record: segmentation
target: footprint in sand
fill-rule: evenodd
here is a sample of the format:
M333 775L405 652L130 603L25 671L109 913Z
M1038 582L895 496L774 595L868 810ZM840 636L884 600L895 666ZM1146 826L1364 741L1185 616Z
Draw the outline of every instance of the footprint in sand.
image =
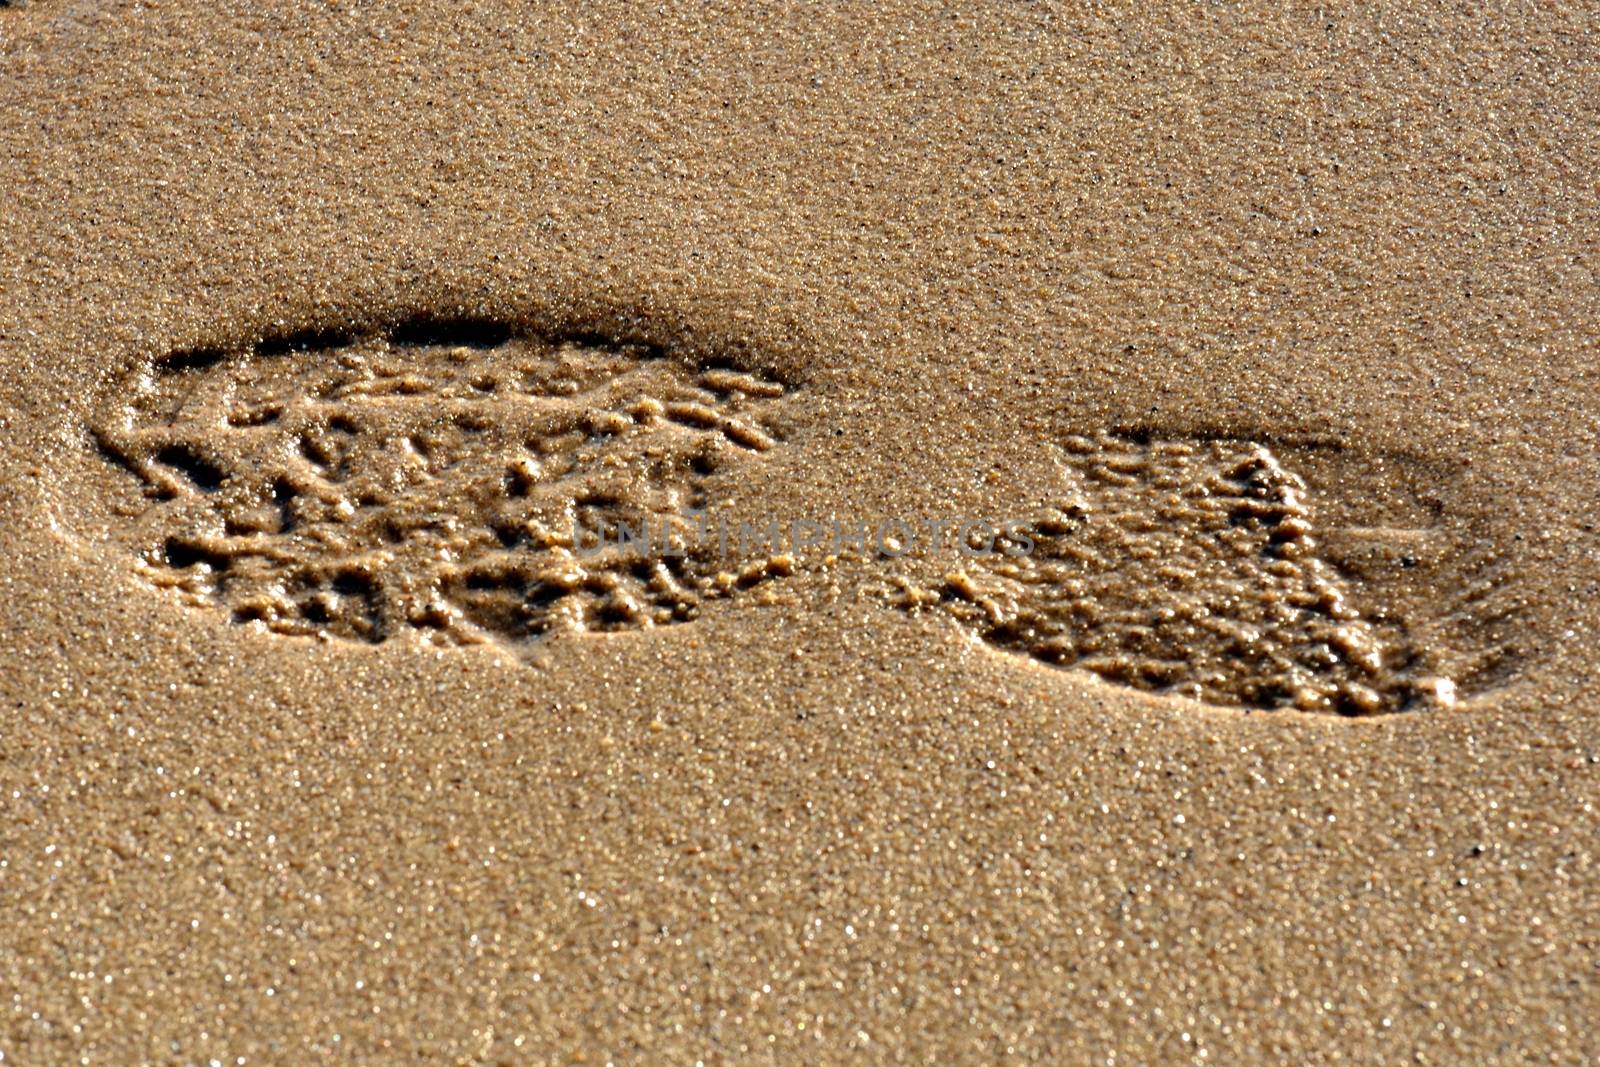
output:
M533 335L493 322L419 322L364 334L303 334L242 348L178 352L136 367L118 386L92 430L103 457L139 478L145 498L122 534L150 583L180 591L192 604L222 604L236 621L284 634L315 635L377 643L409 629L457 643L534 638L552 631L619 630L688 621L704 601L762 583L783 566L762 562L730 578L695 544L688 527L713 473L755 461L777 443L763 416L787 391L776 379L724 367L694 367L651 345L590 337ZM598 537L624 526L657 542L647 551Z
M302 333L244 347L180 351L137 364L116 383L89 428L104 460L133 476L140 490L115 531L147 582L268 632L377 643L407 631L442 643L532 642L552 633L634 630L695 620L703 606L785 577L795 560L768 554L731 566L692 527L720 476L758 480L795 386L773 376L692 359L661 346L592 334L537 333L494 321L421 319L382 331ZM1222 706L1366 715L1447 705L1503 682L1516 665L1504 635L1510 616L1491 554L1446 520L1434 490L1451 472L1339 445L1140 428L1045 442L1061 473L1056 500L1018 503L1033 515L989 556L870 559L864 582L904 612L941 614L995 648L1127 686ZM583 531L643 530L646 543L584 545Z
M1070 437L1057 445L1061 493L993 553L943 572L900 575L889 595L905 611L941 611L993 646L1142 690L1175 694L1222 706L1368 715L1450 704L1500 682L1512 665L1501 630L1510 612L1493 558L1441 521L1432 491L1450 472L1421 469L1414 458L1363 454L1338 445L1273 445L1221 434L1169 435L1143 430ZM1315 487L1289 468L1296 459L1317 472Z

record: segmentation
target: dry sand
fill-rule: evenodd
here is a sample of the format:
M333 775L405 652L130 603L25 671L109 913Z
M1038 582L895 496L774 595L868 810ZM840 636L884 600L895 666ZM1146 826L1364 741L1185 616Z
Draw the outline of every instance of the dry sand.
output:
M1239 13L1220 6L932 5L34 3L0 11L0 649L0 1046L5 1063L610 1062L1582 1062L1600 1055L1600 894L1597 889L1600 368L1600 24L1584 7ZM745 522L943 517L1015 520L1012 555L795 548L579 555L570 518L685 524L697 511Z

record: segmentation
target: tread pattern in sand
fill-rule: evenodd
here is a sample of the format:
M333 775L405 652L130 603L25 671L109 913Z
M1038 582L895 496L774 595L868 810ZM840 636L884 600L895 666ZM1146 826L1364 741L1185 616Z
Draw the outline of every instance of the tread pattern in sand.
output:
M224 606L234 620L274 631L378 643L406 629L461 643L527 640L550 632L632 629L692 619L707 598L728 593L727 575L715 574L684 528L720 470L754 461L778 443L763 417L786 389L770 377L724 367L695 367L656 347L592 337L539 338L495 322L418 323L371 334L307 333L237 349L185 351L139 365L121 382L92 429L104 458L137 476L144 492L121 532L151 583L180 590L191 603ZM585 548L573 534L614 532L618 523L653 536L652 544ZM760 583L770 575L759 566L740 574L734 589Z
M930 582L901 581L895 599L907 610L943 610L996 646L1139 689L1181 695L1222 706L1366 715L1454 703L1459 695L1488 686L1507 666L1489 622L1502 610L1492 568L1466 559L1437 524L1320 527L1307 484L1262 443L1222 437L1161 440L1146 434L1103 434L1068 439L1063 450L1063 494L999 553L974 560ZM1377 509L1360 497L1384 488L1359 482L1346 463L1351 513Z
M788 573L790 557L763 557L728 572L692 524L725 472L744 471L778 445L787 386L767 375L683 360L657 347L591 336L538 337L495 322L414 323L372 333L299 333L240 348L178 351L137 365L116 385L91 428L105 460L135 477L138 491L116 531L149 582L270 632L378 643L405 631L452 643L531 641L549 633L640 629L694 619L705 604ZM1138 430L1069 438L1060 446L1061 495L1019 530L1031 549L909 569L895 584L900 607L943 612L996 647L1132 687L1225 706L1366 715L1448 704L1514 675L1516 615L1488 538L1474 552L1425 483L1450 477L1345 448ZM574 534L623 527L647 533L649 542L586 550Z

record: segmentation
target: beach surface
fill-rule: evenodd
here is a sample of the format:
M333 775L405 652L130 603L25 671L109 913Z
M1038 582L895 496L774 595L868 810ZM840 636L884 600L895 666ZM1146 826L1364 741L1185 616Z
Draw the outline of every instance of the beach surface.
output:
M1207 5L422 3L26 2L0 18L0 1063L1591 1062L1600 1056L1600 183L1600 18L1582 6L1245 11Z

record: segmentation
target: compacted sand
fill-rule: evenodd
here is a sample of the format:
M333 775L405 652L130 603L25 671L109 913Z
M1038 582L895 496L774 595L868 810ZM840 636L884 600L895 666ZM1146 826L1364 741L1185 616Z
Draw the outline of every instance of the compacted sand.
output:
M279 4L35 0L0 13L0 1047L4 1063L613 1062L1580 1062L1598 1055L1600 628L1600 20L1582 7L1439 12L1007 4Z

